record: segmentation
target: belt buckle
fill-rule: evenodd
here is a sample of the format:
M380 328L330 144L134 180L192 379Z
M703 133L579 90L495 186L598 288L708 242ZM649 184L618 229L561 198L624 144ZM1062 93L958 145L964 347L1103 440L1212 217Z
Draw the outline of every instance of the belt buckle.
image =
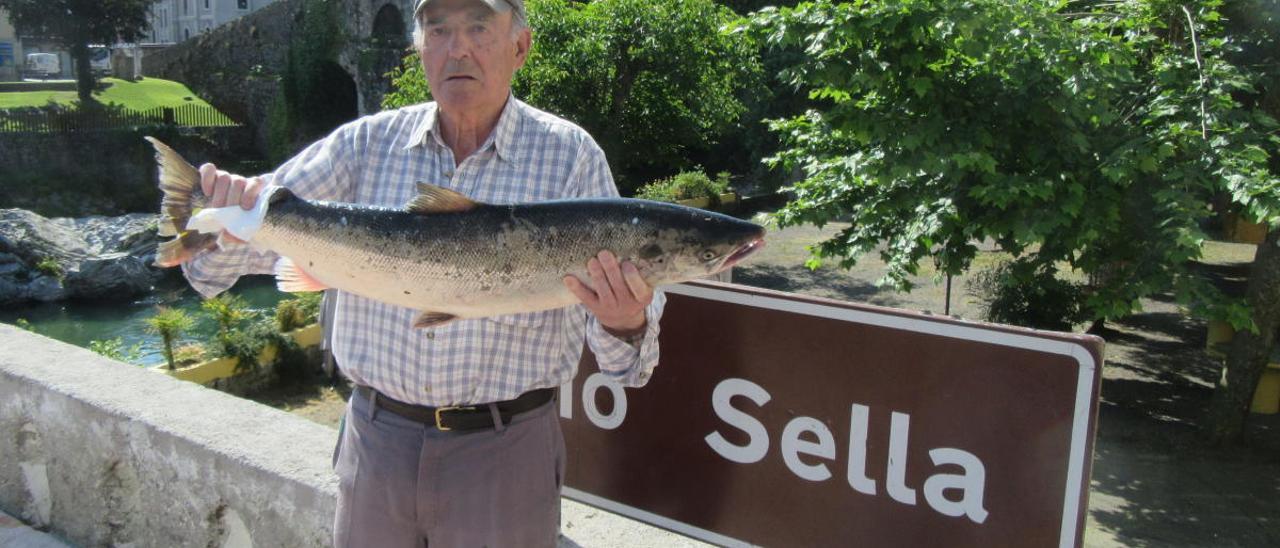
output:
M443 425L441 413L446 411L459 410L467 410L474 409L474 406L449 406L445 407L440 407L436 408L434 413L435 423L435 427L440 431L450 431L453 429Z

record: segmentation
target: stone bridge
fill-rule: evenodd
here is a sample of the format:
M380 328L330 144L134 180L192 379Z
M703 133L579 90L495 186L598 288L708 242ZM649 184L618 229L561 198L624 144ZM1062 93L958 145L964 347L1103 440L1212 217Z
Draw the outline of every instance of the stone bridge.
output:
M384 75L398 65L411 41L413 0L279 0L266 8L159 52L149 53L142 63L144 75L180 81L232 118L254 128L257 150L267 150L267 121L272 104L280 90L280 77L285 71L290 43L302 27L304 4L325 1L334 3L341 34L338 41L341 45L335 60L320 69L326 80L332 80L334 100L332 118L335 124L380 110L381 100L390 88L390 79Z

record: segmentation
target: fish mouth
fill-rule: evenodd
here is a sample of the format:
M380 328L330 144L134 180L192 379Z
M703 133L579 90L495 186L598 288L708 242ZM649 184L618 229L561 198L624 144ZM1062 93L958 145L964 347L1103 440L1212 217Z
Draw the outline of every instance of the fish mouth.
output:
M721 266L721 270L731 267L763 248L765 244L764 238L758 238L740 246L735 250L726 258Z

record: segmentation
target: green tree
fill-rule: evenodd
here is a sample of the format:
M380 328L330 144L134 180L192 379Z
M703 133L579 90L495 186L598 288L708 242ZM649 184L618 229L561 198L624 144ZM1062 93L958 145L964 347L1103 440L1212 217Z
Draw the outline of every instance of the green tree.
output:
M622 188L628 192L644 181L696 166L696 154L704 153L722 137L736 131L745 107L739 95L761 82L755 46L750 41L724 33L721 28L737 17L732 11L709 0L601 0L585 3L556 0L531 0L526 3L535 41L526 65L517 73L513 86L515 94L535 106L568 118L588 130L603 147ZM392 108L428 100L427 88L417 56L411 54L394 74L393 92L387 96L383 107Z
M81 104L90 104L94 102L92 95L95 82L91 70L89 45L94 44L112 44L137 40L148 27L147 15L151 6L156 0L0 0L0 8L7 10L14 25L21 34L54 39L67 49L75 63L78 94Z
M152 317L145 320L147 331L161 336L166 360L170 370L176 369L174 354L173 343L182 333L191 329L194 325L194 319L183 310L161 306L157 308L156 314Z
M1250 195L1260 190L1247 185L1232 185L1243 196L1240 201L1260 203L1261 207L1246 208L1246 216L1271 224L1264 243L1258 246L1250 272L1246 295L1251 311L1252 329L1245 330L1233 338L1209 408L1206 427L1208 440L1216 444L1231 444L1241 439L1253 394L1272 354L1277 333L1280 329L1280 255L1277 248L1280 241L1274 210L1268 210L1269 200L1252 200ZM1280 118L1280 6L1271 0L1238 0L1228 2L1223 6L1228 36L1241 47L1230 54L1231 60L1258 75L1255 90L1237 95L1246 106L1260 109L1273 118ZM1280 173L1280 157L1273 155L1271 159L1272 173ZM1280 191L1274 186L1260 189L1270 197Z
M1198 312L1225 317L1243 328L1251 324L1247 308L1225 297L1188 267L1200 254L1213 195L1223 191L1252 218L1275 224L1278 203L1277 178L1268 166L1274 120L1237 102L1236 94L1249 92L1250 79L1225 58L1232 45L1224 38L1217 1L1060 2L1009 0L942 2L923 0L833 2L821 0L794 8L761 10L743 29L770 46L805 53L783 73L788 82L808 91L816 106L803 115L773 122L785 145L773 164L802 170L807 178L793 186L794 200L776 215L783 226L848 218L853 225L815 248L814 261L833 259L848 267L877 246L890 269L884 281L906 291L922 259L932 259L941 274L958 274L969 268L980 241L991 240L1015 257L1008 271L1026 284L1065 268L1083 272L1092 281L1083 293L1083 308L1095 322L1136 312L1141 298L1168 290Z

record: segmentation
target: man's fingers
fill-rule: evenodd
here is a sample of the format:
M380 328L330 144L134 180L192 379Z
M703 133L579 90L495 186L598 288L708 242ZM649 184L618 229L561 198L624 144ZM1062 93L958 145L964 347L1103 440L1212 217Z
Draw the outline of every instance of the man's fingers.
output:
M244 192L241 198L240 205L242 209L249 210L253 209L261 192L262 186L258 178L247 179Z
M616 298L612 289L609 284L608 279L598 258L591 258L588 263L588 272L591 278L596 293L600 301L601 305L612 308L616 306Z
M218 172L215 178L213 192L210 196L209 207L213 208L226 206L227 202L227 196L231 187L229 174L222 172Z
M646 282L636 266L630 262L625 262L621 268L622 274L627 285L638 302L647 307L652 298L653 292L652 287Z
M563 282L567 289L573 294L582 302L589 307L593 307L598 305L598 299L596 293L586 286L575 275L567 275L563 278Z
M605 250L599 253L598 256L603 270L617 301L622 302L622 301L634 299L635 295L630 293L628 285L623 276L616 256L611 251Z
M217 170L215 165L210 163L205 163L199 167L200 184L203 195L210 198L213 194L215 180L217 176Z
M246 185L246 179L234 175L231 179L231 186L224 203L225 206L237 206L241 205Z

